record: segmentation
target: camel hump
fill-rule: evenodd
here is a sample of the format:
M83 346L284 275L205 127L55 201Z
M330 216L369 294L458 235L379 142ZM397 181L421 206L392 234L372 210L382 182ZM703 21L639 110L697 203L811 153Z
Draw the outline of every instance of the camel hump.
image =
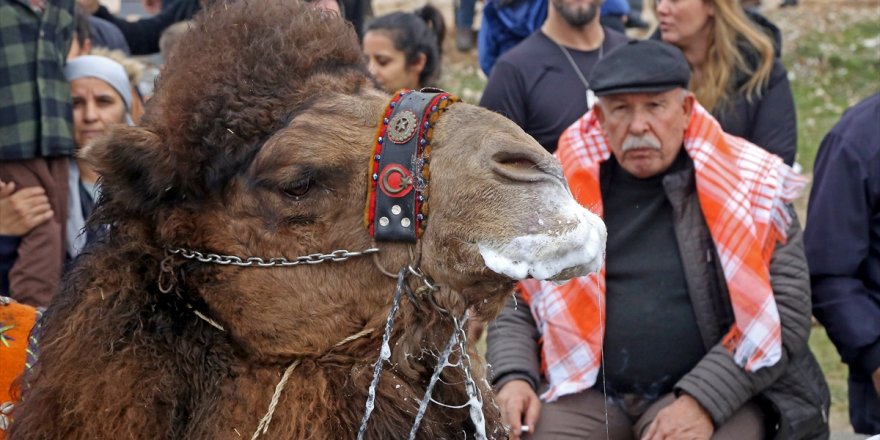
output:
M172 183L179 189L196 186L195 191L225 180L240 169L254 154L263 140L286 124L292 117L317 100L340 93L355 94L368 83L368 75L353 26L338 16L292 0L218 0L202 11L170 55L158 81L155 95L148 104L142 124L143 129L154 134L154 138L145 133L122 135L127 129L116 131L102 148L131 148L131 137L156 139L163 151L152 154L163 157L162 165L173 169L151 170L154 164L141 164L144 173L157 182ZM153 150L157 145L149 145L132 149L130 156L137 156L138 150ZM175 179L155 178L154 173L175 175ZM192 176L204 176L204 181L194 182ZM147 198L157 199L158 194L146 194Z
M151 114L147 124L187 127L188 140L201 141L204 133L210 135L209 140L223 141L219 133L233 131L236 138L265 135L267 127L283 123L285 111L300 104L322 90L309 90L309 79L319 73L338 77L339 90L352 89L345 86L346 72L357 71L366 79L362 55L353 27L340 16L306 5L302 2L286 0L263 0L255 2L239 0L220 0L214 2L197 16L192 27L172 52L160 77L156 95L164 122L157 119L158 114Z

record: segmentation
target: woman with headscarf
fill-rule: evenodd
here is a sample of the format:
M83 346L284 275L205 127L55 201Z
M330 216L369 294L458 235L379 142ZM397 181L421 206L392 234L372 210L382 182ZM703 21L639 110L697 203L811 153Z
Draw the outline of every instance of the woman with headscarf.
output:
M132 100L131 89L126 72L122 65L106 57L88 55L69 60L65 68L65 77L70 84L73 107L74 137L77 152L76 160L70 162L68 217L66 231L67 256L72 259L77 256L88 240L94 238L95 230L85 230L85 223L99 195L98 174L81 156L82 149L91 145L114 125L123 123L132 125L131 112Z

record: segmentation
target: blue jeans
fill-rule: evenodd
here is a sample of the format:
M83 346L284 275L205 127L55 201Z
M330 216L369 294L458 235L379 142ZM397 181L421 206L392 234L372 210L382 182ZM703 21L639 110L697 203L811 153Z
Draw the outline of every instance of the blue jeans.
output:
M472 29L474 20L476 0L459 0L455 18L456 22L456 28Z
M848 382L849 412L851 423L856 433L872 435L880 433L880 400L869 375L867 378L859 377L854 377L851 372Z

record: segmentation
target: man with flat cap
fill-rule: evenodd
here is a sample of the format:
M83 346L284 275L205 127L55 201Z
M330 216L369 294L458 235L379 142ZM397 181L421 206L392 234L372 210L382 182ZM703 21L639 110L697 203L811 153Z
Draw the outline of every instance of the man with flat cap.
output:
M597 64L589 81L599 102L562 134L557 152L572 192L579 202L604 218L608 229L605 266L600 272L559 285L531 280L523 281L498 319L489 325L487 355L499 405L513 439L695 439L828 438L829 389L807 344L811 323L809 279L799 224L790 205L806 182L781 159L744 140L724 133L716 121L686 89L689 78L688 64L679 50L658 41L637 41L616 48Z

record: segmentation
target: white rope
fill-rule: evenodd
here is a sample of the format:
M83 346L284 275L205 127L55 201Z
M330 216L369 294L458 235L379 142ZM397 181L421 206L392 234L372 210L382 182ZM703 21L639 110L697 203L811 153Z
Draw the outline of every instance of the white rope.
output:
M301 363L301 359L296 359L285 370L280 381L276 386L267 412L260 421L255 432L250 440L255 440L261 435L266 433L283 390L290 376L297 366ZM349 336L334 344L334 348L355 340L372 332L373 328L367 328L353 335ZM203 317L202 318L207 320L207 318Z
M448 364L448 359L457 341L458 334L457 329L454 329L445 347L438 360L438 362L430 379L425 393L419 404L419 408L413 425L409 434L409 440L414 440L419 426L427 408L429 401L434 401L431 397L433 389L439 379L442 372Z
M282 391L288 380L293 370L300 364L301 360L297 359L288 366L279 382L276 386L275 391L273 395L267 412L260 421L257 428L252 437L251 440L256 440L261 435L266 433L270 423Z
M367 328L356 334L350 336L336 343L333 347L338 347L344 344L352 341L361 337L365 336L370 333L375 329L372 328Z
M203 314L199 311L195 309L193 309L195 315L209 324L218 329L221 331L225 332L225 328L215 321Z

